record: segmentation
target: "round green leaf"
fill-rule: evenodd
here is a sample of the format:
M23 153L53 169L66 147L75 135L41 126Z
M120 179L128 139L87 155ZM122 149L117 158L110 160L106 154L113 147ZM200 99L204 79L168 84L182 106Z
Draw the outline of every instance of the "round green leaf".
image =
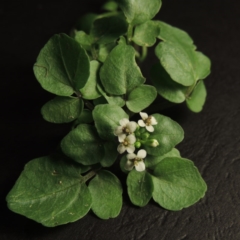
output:
M82 30L86 33L89 34L92 27L92 25L94 21L98 16L97 14L93 13L89 13L84 15L77 21L75 28L78 30Z
M81 176L81 170L80 165L74 164L71 162L67 162L61 159L50 156L46 156L32 160L26 166L12 189L7 196L8 207L13 211L36 221L48 227L52 227L70 222L73 222L85 216L91 207L92 202L90 193Z
M83 109L83 102L82 100L78 98L62 97L58 96L48 102L42 107L41 112L43 116L43 118L47 121L55 123L65 123L70 122L76 119L81 113Z
M116 45L116 43L114 42L110 42L112 43L103 44L99 44L98 49L98 59L100 62L104 62L111 51Z
M153 0L149 1L143 0L117 0L118 3L123 12L127 19L127 21L133 25L135 25L143 23L153 18L158 12L159 11L162 4L161 0Z
M211 63L210 59L203 54L203 53L196 51L195 54L195 62L194 66L197 77L197 79L205 79L210 73Z
M105 219L113 218L119 215L122 205L122 188L121 184L119 180L115 175L108 171L104 170L98 172L95 178L91 180L88 187L92 197L92 209L95 214L100 218Z
M87 34L83 31L75 31L74 34L74 38L85 50L89 50L91 49L91 45L93 41L92 36L91 36Z
M108 17L98 18L93 22L93 26L90 33L93 38L94 38L94 42L98 44L104 44L113 42L122 35L126 33L127 29L127 23L124 18L120 15L116 15L118 16L112 16Z
M157 156L147 155L147 157L145 159L145 164L146 168L148 168L154 170L154 169L157 165L160 162L164 159L168 157L180 157L180 152L175 148L172 149L172 150L165 154L161 156Z
M83 88L81 89L80 90L81 94L84 99L87 99L92 100L97 98L101 96L97 88L98 77L98 73L100 65L100 64L98 61L94 60L90 62L90 74L88 78L87 82Z
M158 93L164 98L171 102L178 103L185 101L185 93L187 88L173 81L170 76L161 65L162 64L158 63L153 66L151 70L151 78L155 87L156 87Z
M104 155L104 147L101 139L100 139L94 126L89 125L85 124L80 124L74 129L65 136L62 141L61 144L62 151L69 157L78 162L84 165L91 165L100 162Z
M118 4L114 1L109 1L105 3L102 7L103 10L110 11L116 11L118 7Z
M124 118L128 118L128 116L122 108L115 105L105 104L100 104L95 107L93 111L93 118L95 122L96 127L100 137L105 140L111 140L116 139L116 136L114 135L114 131L117 126L119 126L119 120L123 119Z
M100 162L103 167L109 167L114 163L117 158L118 154L117 149L117 144L118 143L110 141L112 142L108 142L104 143L104 146L105 154L103 158Z
M133 39L132 39L136 44L140 46L144 46L149 47L154 45L156 41L156 37L158 36L160 30L158 26L155 22L156 21L148 21L138 25L137 25L134 31Z
M191 60L189 56L183 48L177 44L176 44L169 42L160 42L155 49L155 52L161 63L161 64L170 76L172 80L184 86L190 86L194 84L196 79L195 74ZM190 52L190 53L194 54L194 51Z
M192 93L190 97L186 99L186 102L189 109L194 112L200 112L202 109L206 99L207 94L205 85L203 81L201 79L197 84Z
M166 209L175 211L190 206L195 203L204 196L207 189L206 183L205 183L197 169L194 165L193 162L187 159L176 157L164 158L159 164L158 164L153 173L154 177L152 177L153 181L154 188L153 193L153 199L161 206Z
M139 172L134 169L128 175L127 180L128 194L132 203L135 205L142 207L148 204L148 203L152 196L153 188L153 184L151 175L147 172L146 171L140 172Z
M144 146L144 147L149 155L157 156L161 156L167 153L179 143L183 140L184 136L184 134L183 130L179 124L168 117L158 114L154 114L151 116L154 116L158 123L157 125L154 125L154 131L151 135L151 139L155 139L159 142L159 146L155 147Z
M137 87L130 92L127 99L126 104L129 110L130 110L133 112L137 113L149 106L155 99L157 95L157 92L155 87L148 85L141 85Z
M82 88L85 84L88 78L89 74L89 60L87 55L85 51L75 40L64 34L59 34L53 36L47 43L40 52L37 61L34 65L34 73L37 79L43 88L48 91L57 95L64 96L69 96L73 94L75 90Z
M100 70L100 78L103 86L106 92L110 94L117 95L122 95L126 93L139 85L144 83L145 79L136 63L135 58L135 51L132 46L121 43L112 50L108 56Z

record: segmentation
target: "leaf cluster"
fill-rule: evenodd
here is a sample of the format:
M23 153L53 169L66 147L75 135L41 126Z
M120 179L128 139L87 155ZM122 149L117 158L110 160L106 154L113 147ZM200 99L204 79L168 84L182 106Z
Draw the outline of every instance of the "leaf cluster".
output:
M28 163L13 188L7 196L8 207L13 211L32 219L46 226L51 227L75 221L86 215L90 209L100 218L105 219L116 217L120 212L122 205L122 186L119 179L109 169L118 159L117 147L118 143L114 130L118 127L120 119L128 119L150 106L155 100L158 94L172 103L181 103L185 101L189 109L195 112L201 111L206 98L206 89L203 81L210 72L210 60L202 53L197 51L192 39L186 32L161 21L153 19L162 6L162 0L119 0L106 2L102 8L105 12L101 14L89 13L80 18L69 35L62 33L54 35L41 50L34 65L33 70L37 80L43 88L56 96L41 108L42 116L46 121L59 124L72 122L72 129L60 142L61 153L34 159ZM144 146L148 154L145 160L146 170L140 173L134 169L128 173L124 167L127 161L126 156L122 156L120 162L120 168L127 173L127 190L132 203L141 207L145 206L151 198L161 206L170 210L179 210L193 204L205 195L206 185L197 169L191 161L181 157L175 146L183 140L184 134L182 129L176 122L165 116L158 114L153 114L158 123L151 137L159 143L158 147ZM155 45L155 54L158 62L151 67L151 80L153 85L146 84L139 65L147 56L147 49Z

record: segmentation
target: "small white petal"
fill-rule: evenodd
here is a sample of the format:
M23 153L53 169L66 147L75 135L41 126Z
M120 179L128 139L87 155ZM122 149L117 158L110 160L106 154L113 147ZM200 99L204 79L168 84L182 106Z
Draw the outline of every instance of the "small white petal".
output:
M146 125L143 120L138 120L138 125L142 127L145 127Z
M125 153L126 148L123 144L119 144L117 148L117 150L121 155L124 151Z
M151 132L155 131L154 130L153 126L149 125L151 126L146 126L147 131Z
M127 127L130 131L132 133L136 130L137 126L137 123L133 121L132 121L128 123L127 126Z
M136 158L136 154L132 153L128 153L130 154L127 154L126 158L127 156L127 159L135 159Z
M133 145L128 145L126 148L127 152L129 153L133 153L135 150L135 146Z
M117 136L121 134L122 132L122 128L123 127L119 126L114 130L114 135Z
M135 136L131 134L132 135L128 135L126 138L129 144L132 144L136 142L136 137Z
M140 112L140 115L142 118L144 120L148 118L148 114L143 112Z
M121 133L123 134L118 135L118 138L119 142L123 142L126 137L126 134L125 134Z
M142 149L138 151L137 156L139 158L144 159L146 157L147 153L144 149Z
M154 118L156 117L151 116L151 123L152 125L156 125L157 123L156 119Z
M127 161L125 167L125 169L129 171L133 169L134 165L132 161Z
M138 165L135 165L136 170L140 172L144 171L145 169L145 163L142 161L141 161L136 164Z
M126 118L124 118L119 121L119 122L121 126L126 126L126 124L130 121Z

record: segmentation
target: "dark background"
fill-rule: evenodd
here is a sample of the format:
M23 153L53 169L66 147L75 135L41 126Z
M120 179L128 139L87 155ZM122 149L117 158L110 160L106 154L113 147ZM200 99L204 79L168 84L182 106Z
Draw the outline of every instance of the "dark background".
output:
M63 32L67 33L78 17L90 11L98 13L103 1L90 0L86 1L75 1L71 0L57 1L42 1L1 1L0 6L0 39L1 129L0 147L1 151L0 184L0 240L27 239L58 239L62 240L69 239L98 239L130 240L140 239L181 240L186 239L195 240L240 240L240 115L240 41L239 37L240 25L240 5L238 0L203 0L199 1L187 0L163 0L163 6L156 18L160 19L185 30L192 36L199 50L209 56L212 61L212 73L205 81L208 92L206 104L203 111L199 114L190 113L184 105L175 107L165 113L177 120L185 131L185 139L178 147L181 152L182 156L193 160L207 183L208 189L206 196L196 204L186 209L176 212L167 211L159 207L152 201L144 208L133 207L125 193L124 203L121 213L117 218L108 220L100 220L91 212L77 222L54 228L47 228L7 209L5 197L14 184L27 162L34 158L49 154L57 145L60 140L68 131L69 125L56 125L45 122L42 118L40 112L41 106L53 96L41 89L33 74L32 67L40 50L53 34ZM145 76L148 76L147 71L154 60L151 56L147 63L143 65Z

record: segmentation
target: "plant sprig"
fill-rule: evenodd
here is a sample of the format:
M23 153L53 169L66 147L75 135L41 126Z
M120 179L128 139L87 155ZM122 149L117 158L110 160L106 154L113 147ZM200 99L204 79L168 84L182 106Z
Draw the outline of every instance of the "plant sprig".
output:
M102 8L107 12L100 14L87 14L81 18L69 35L63 33L54 35L41 50L34 66L34 73L42 88L56 95L42 107L41 112L46 121L58 124L72 122L72 130L61 140L60 149L55 154L34 159L27 164L14 186L7 196L8 207L13 211L36 221L46 226L51 227L75 221L83 217L91 210L100 218L105 219L117 217L121 210L123 189L120 180L111 171L111 166L117 161L121 170L126 174L127 190L131 203L142 208L152 199L164 208L175 211L192 205L204 196L207 186L193 162L182 157L175 146L183 140L184 132L180 125L171 119L158 113L148 115L144 110L153 104L158 94L165 99L174 104L185 102L192 112L201 112L206 98L206 89L203 81L210 72L210 60L202 53L197 51L192 39L186 32L161 21L153 19L162 6L161 0L118 0L105 3ZM148 48L155 46L156 63L151 66L151 80L153 85L145 84L145 79L138 64L146 59ZM139 117L138 121L133 121L131 116Z

